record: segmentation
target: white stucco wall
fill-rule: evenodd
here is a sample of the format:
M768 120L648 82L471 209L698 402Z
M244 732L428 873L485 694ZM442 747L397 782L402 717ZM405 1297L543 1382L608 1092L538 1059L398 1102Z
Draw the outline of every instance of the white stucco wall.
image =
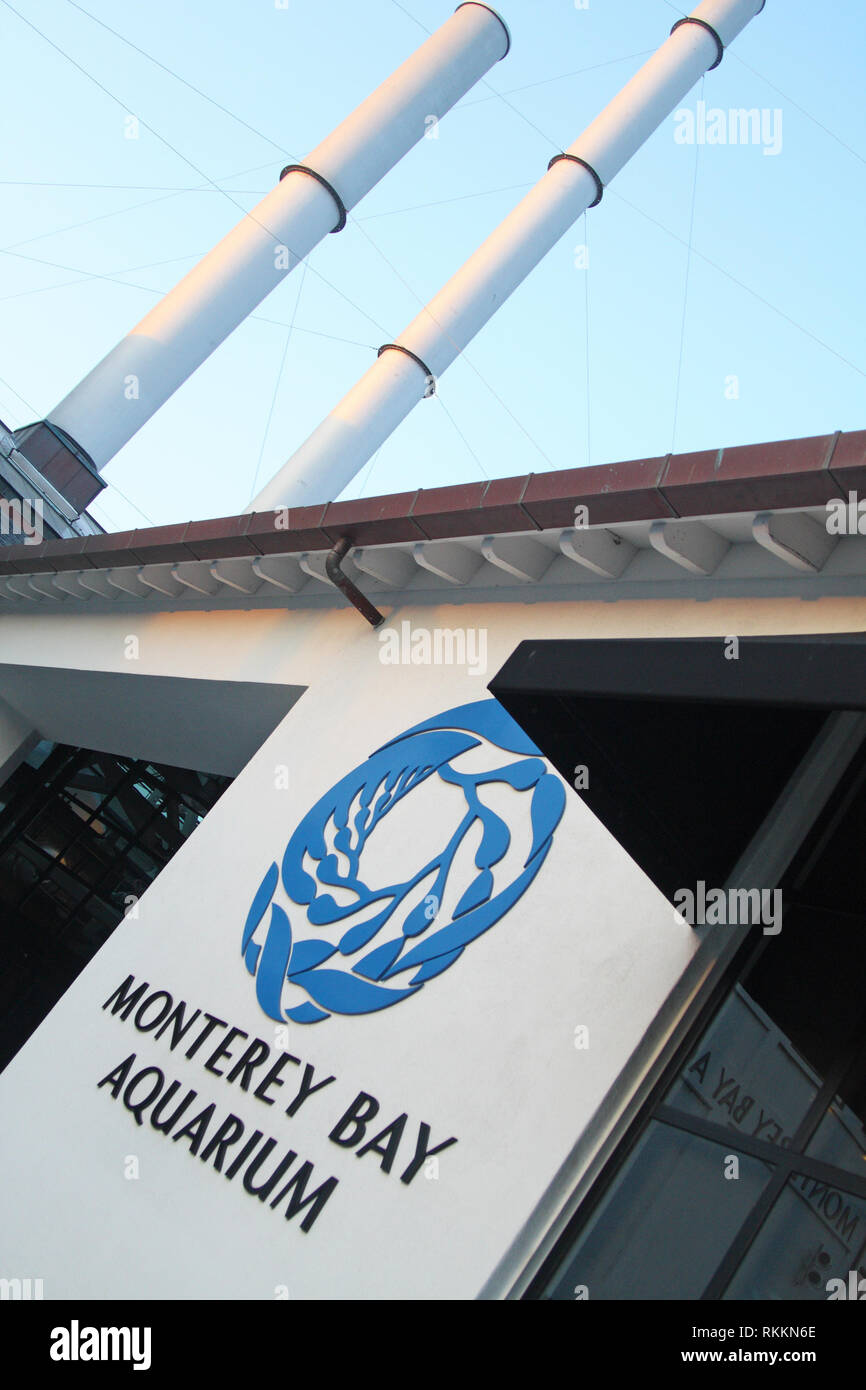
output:
M340 655L344 662L366 662L379 672L380 639L352 609L239 609L231 611L39 613L0 616L0 661L13 663L232 680L264 680L309 686ZM712 600L616 600L612 589L610 602L545 600L536 587L527 602L465 602L427 601L416 606L395 607L380 602L390 628L405 620L428 629L471 625L488 632L488 680L520 641L530 638L680 637L866 631L866 597L824 597L812 601L786 597L719 598ZM138 656L129 658L128 636L138 638ZM415 679L429 683L430 672L415 670Z

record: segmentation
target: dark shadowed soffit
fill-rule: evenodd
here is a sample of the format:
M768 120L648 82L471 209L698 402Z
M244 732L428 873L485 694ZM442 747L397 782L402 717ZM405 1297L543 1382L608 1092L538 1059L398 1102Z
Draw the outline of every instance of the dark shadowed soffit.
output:
M527 641L520 644L488 687L590 808L669 899L685 883L724 884L831 712L866 709L866 635L860 634L739 639L736 659L726 638Z

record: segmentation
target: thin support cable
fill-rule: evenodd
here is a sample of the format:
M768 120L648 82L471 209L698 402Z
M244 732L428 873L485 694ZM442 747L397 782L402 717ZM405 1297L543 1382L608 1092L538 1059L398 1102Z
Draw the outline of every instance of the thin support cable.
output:
M391 2L397 8L426 34L430 36L432 31L430 30L398 0L391 0Z
M473 106L499 98L511 96L528 90L581 76L599 69L649 56L657 50L648 49L624 55L582 68L508 89L503 92L491 91L491 95L462 101L458 109L463 111Z
M68 224L60 228L9 244L0 250L11 251L39 240L51 238L96 222L120 216L190 192L222 192L218 185L201 185L197 188L166 190L161 196L132 204L106 213L102 213L73 224ZM264 167L271 167L270 163L266 166L256 166L225 176L227 178L239 177L247 173L256 172Z
M252 501L256 493L256 488L274 411L281 384L289 347L292 338L309 262L304 260L300 281L284 345L282 356L264 429L253 481L248 501Z
M175 70L161 61L120 33L74 0L67 0L68 4L142 56L200 97L282 153L287 153L281 145L246 121L234 111L225 106L184 78Z
M165 261L145 264L120 270L114 273L94 272L77 275L75 279L51 285L36 287L30 290L18 291L10 295L0 296L0 303L12 299L50 292L83 284L94 278L161 298L166 294L166 290L140 284L119 277L144 269L195 257L173 257ZM368 351L376 351L376 344L295 325L294 332L322 338ZM247 321L267 324L287 329L290 324L256 313L247 316ZM57 263L40 258L25 257L38 264L57 269L73 269Z
M384 446L383 444L374 453L369 463L358 494L359 498L363 496L370 481L374 469Z
M275 246L286 246L285 242L249 211L227 190L219 187L216 182L158 131L140 117L136 116L140 124L173 153L216 189L272 239ZM123 102L98 79L11 4L9 0L0 0L1 4L16 16L122 109L132 115L129 105ZM313 274L359 313L387 335L387 329L318 270L313 270ZM297 255L290 246L286 248L299 261L304 258Z
M117 183L98 183L38 180L0 179L0 186L47 188L70 190L111 191L142 191L177 194L184 194L202 191L209 193L219 191L209 186L195 185L132 185ZM263 197L270 190L266 189L234 189L235 192ZM268 162L256 168L272 168L272 160Z
M437 398L441 406L455 431L458 435L469 453L477 465L486 481L490 481L490 475L484 467L479 457L469 442L467 437L460 428L452 414L442 399L441 394L437 394Z
M156 526L157 524L146 512L126 495L115 482L106 479L110 488L118 494L124 501L144 518L150 526Z
M521 191L527 190L534 186L532 182L524 182L518 184L503 186L493 189L483 190L444 199L436 200L423 204L418 204L357 217L353 216L352 220L358 223L440 207L450 204L506 192Z
M490 393L552 469L556 467L537 441L521 422L491 384L482 374L447 330L430 312L429 306L405 278L386 254L360 223L350 213L350 221L361 233L414 299L434 322L439 330L456 350L458 358L466 363L481 383Z
M36 408L7 381L2 377L0 377L0 385L2 385L24 405L34 418L39 414Z
M679 409L684 350L693 244L699 169L700 143L696 141L695 150L695 162L692 191L683 301L678 361L676 379L671 443L671 453L675 452L676 437ZM702 78L699 101L703 99L704 91L704 80Z
M692 255L712 268L732 283L770 310L859 375L866 378L866 372L776 305L762 296L758 292L706 255L693 247ZM612 189L611 194L681 245L688 245L683 238L623 195Z
M202 253L196 252L151 263L145 263L124 269L122 268L110 274L95 272L79 274L75 280L62 282L57 285L36 287L30 290L17 291L10 295L0 296L0 302L85 283L91 280L103 280L116 284L159 294L164 292L123 280L120 276L137 272L143 269L157 268L161 266L199 258ZM29 257L16 252L0 252L0 254L12 256L44 267L75 272L77 268L39 258Z

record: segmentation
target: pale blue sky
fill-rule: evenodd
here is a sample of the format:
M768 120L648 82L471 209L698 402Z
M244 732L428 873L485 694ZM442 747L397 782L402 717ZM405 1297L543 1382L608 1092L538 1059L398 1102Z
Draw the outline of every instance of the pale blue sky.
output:
M440 382L440 399L423 402L344 495L372 494L694 449L866 427L866 359L864 226L866 5L860 0L771 0L704 84L709 107L782 110L782 151L768 157L759 146L678 145L672 117L589 213L589 271L575 268L575 248L587 240L583 222L559 244ZM0 256L0 416L15 427L45 414L89 369L274 183L284 162L302 157L452 12L445 0L234 0L81 0L85 9L241 119L233 119L89 18L72 0L0 0L2 252ZM312 273L294 272L107 467L108 488L92 511L110 529L238 513L367 367L381 342L396 335L546 169L549 156L568 145L662 40L681 7L658 0L504 0L500 8L513 33L512 53L355 210L356 222L312 252ZM129 112L162 136L141 127L137 141L123 136ZM697 152L693 248L683 309ZM61 49L118 99L107 95L56 49ZM739 399L725 389L731 376L739 379Z

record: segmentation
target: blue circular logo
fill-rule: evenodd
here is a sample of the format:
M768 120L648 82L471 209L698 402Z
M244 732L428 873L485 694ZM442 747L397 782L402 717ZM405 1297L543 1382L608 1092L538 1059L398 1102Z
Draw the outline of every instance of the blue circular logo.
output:
M485 700L448 710L398 735L337 783L306 814L290 838L280 866L272 862L256 892L243 929L242 954L264 1013L279 1022L317 1023L333 1014L353 1015L377 1012L417 993L425 983L450 968L471 942L498 922L530 886L546 858L565 806L565 789L557 776L549 772L537 749L496 700ZM398 866L408 876L374 887L364 880L364 855L374 834L387 836L387 816L430 777L462 790L462 805L441 844L419 844L418 864ZM485 789L501 783L522 794L517 804L528 818L532 844L524 863L502 883L496 873L511 845L511 831L503 816L484 802ZM464 891L446 917L441 907L447 890L453 900L455 860L469 833L480 839ZM485 771L460 770L461 756L482 746L490 753Z

